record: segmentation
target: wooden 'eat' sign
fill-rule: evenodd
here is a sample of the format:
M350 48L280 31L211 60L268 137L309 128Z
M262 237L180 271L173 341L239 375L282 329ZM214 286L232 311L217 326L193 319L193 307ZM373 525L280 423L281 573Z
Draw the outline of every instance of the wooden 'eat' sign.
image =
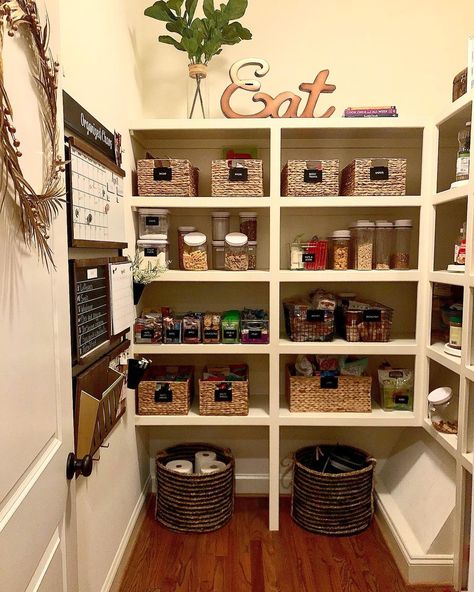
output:
M230 68L230 77L232 82L223 93L221 100L221 108L224 115L228 118L315 118L314 112L318 99L322 93L332 93L336 89L335 85L326 83L330 70L324 70L320 72L312 83L302 83L299 87L300 91L309 93L306 104L301 114L298 116L298 109L302 100L300 96L288 91L280 93L274 98L267 93L259 92L262 84L254 78L250 79L241 79L239 75L240 69L246 66L257 66L255 77L260 78L266 75L270 69L268 63L262 59L249 58L238 61ZM251 99L255 102L262 102L265 107L256 114L245 115L235 112L230 105L230 100L233 94L240 89L256 93ZM335 112L335 107L331 106L319 117L328 118ZM286 111L280 116L280 109L284 103L288 103Z

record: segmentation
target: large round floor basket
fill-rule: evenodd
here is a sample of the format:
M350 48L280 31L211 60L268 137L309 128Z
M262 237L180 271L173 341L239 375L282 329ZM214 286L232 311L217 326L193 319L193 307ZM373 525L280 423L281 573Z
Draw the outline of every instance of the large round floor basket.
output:
M325 535L346 536L360 533L370 525L374 511L373 473L376 461L368 455L364 451L346 446L321 445L301 448L294 455L294 469L291 514L295 522L305 529L314 533Z
M185 533L201 533L214 531L225 525L232 517L234 506L234 459L229 449L225 449L206 443L192 443L178 445L158 452L156 459L157 483L156 510L156 519L165 526L174 531ZM203 450L208 450L216 452L216 459L225 463L227 468L219 472L208 475L195 474L185 475L167 469L166 464L173 460L187 460L194 463L195 453Z

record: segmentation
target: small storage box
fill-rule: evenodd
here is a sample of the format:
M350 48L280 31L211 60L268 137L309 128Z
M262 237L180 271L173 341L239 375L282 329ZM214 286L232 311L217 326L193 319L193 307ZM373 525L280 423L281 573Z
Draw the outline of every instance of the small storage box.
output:
M355 160L343 169L341 179L341 195L368 196L393 196L406 194L406 185L407 163L406 159L402 158L361 158Z
M465 68L455 76L453 80L453 84L452 101L454 102L462 96L467 93L467 86L468 70L469 69Z
M248 367L246 367L246 380L236 381L223 381L199 380L199 414L205 416L233 416L237 415L242 416L248 415L249 411L249 394ZM208 371L205 367L204 372ZM232 371L232 364L230 368Z
M296 160L289 160L282 171L281 178L281 186L282 196L337 196L339 193L339 160L318 160L314 161Z
M189 160L175 159L143 159L137 161L138 193L139 196L160 196L183 197L194 197L198 195L198 187L199 173L198 169L192 166Z
M285 326L287 334L290 340L297 342L332 341L334 337L335 329L334 311L319 309L314 308L309 300L301 299L300 301L290 300L284 301Z
M193 367L189 366L152 366L145 373L143 378L139 384L137 389L138 407L138 415L188 415L191 403L193 391Z
M288 406L290 412L352 412L371 413L371 398L372 376L337 376L323 372L319 376L297 376L294 365L286 365L286 395Z
M263 164L262 160L250 159L244 159L240 160L216 160L212 161L212 197L262 197L264 193L263 188Z
M385 342L390 341L392 325L393 309L376 302L366 301L364 307L354 306L350 303L347 307L343 309L343 328L345 335L345 339L350 342Z

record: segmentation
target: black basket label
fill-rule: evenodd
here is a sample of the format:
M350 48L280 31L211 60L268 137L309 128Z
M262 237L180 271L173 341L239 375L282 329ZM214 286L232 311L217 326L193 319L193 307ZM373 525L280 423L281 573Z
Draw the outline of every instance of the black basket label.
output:
M180 337L180 333L179 329L167 329L166 332L166 337L169 339L177 339Z
M154 398L155 403L169 403L173 401L173 394L169 383L156 383L156 387L155 391Z
M320 377L320 388L325 389L337 389L338 387L338 376L332 373L322 373Z
M155 331L152 329L143 329L145 330L141 330L141 338L146 339L153 338L155 335Z
M207 339L217 339L219 336L219 332L218 330L210 329L204 329L203 334L204 338Z
M144 257L156 257L158 253L158 249L153 247L147 247L145 248L144 249Z
M187 338L197 338L199 335L199 330L196 328L192 328L190 329L185 329L184 332L184 337Z
M172 169L169 167L155 167L153 170L153 175L154 181L171 181L172 179Z
M409 396L407 395L398 394L394 395L394 402L397 404L402 404L404 405L408 404L409 400Z
M248 169L244 167L232 167L229 171L229 181L239 181L243 182L248 181Z
M232 402L232 384L228 383L219 383L215 389L214 398L215 402Z
M305 263L314 263L315 261L315 257L316 257L315 253L303 253L302 257L302 261Z
M224 329L223 331L223 335L224 339L230 339L228 340L237 339L237 330L235 329Z
M262 335L262 330L260 329L250 329L248 333L249 338L252 339L261 339Z
M306 169L304 172L304 182L307 183L321 183L323 179L323 173L322 169Z
M399 370L389 371L389 377L392 378L403 378L404 374L402 371Z
M389 178L389 170L387 166L375 166L370 168L370 179L374 181L375 180L388 180Z
M325 311L323 310L312 309L308 310L307 309L306 320L309 321L324 321L325 319Z
M160 218L156 216L146 216L145 218L145 222L146 226L159 226L160 222Z
M381 310L377 309L369 309L363 311L363 321L366 322L381 322L382 312Z

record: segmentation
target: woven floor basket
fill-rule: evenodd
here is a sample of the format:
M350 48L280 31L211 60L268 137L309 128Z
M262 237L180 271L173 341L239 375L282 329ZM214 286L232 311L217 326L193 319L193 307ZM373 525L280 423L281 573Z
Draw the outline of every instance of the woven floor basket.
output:
M249 385L248 380L242 381L229 381L220 383L212 381L199 380L199 414L205 416L244 416L249 414Z
M341 195L368 196L384 196L406 195L406 185L407 163L406 159L400 158L376 159L363 158L356 159L342 170L341 181ZM385 180L371 180L371 168L384 167L388 168L388 178Z
M282 171L281 178L281 186L282 196L337 196L339 193L339 160L322 160L316 161L294 160L290 160L285 166ZM313 182L305 181L305 171L313 169L321 169L321 182Z
M165 526L174 531L186 533L199 533L215 531L225 525L232 517L234 506L234 468L235 462L230 450L204 443L189 443L175 446L159 452L156 457L157 485L156 508L156 519ZM194 463L194 457L195 453L202 450L211 450L216 452L216 459L226 463L226 470L210 475L184 475L168 470L165 465L172 460L188 460Z
M364 469L339 474L323 473L309 468L316 452L317 448L324 451L335 447L321 446L310 446L298 450L294 456L294 466L291 511L291 515L294 521L306 530L319 534L345 536L354 535L363 531L370 525L374 511L373 474L375 465L375 461L364 452L356 449L350 449L364 455L367 459L367 465ZM342 450L350 447L337 447Z
M188 415L192 398L193 378L192 380L193 367L180 367L178 372L182 373L187 372L190 376L187 381L172 382L160 380L160 371L166 367L160 367L152 366L145 374L137 389L137 408L139 415Z
M226 160L216 160L212 161L212 197L232 197L236 196L247 197L262 197L264 193L263 188L263 161L254 159L242 159L237 162L247 169L247 181L232 181L229 179L232 161Z
M337 388L322 388L320 376L308 377L295 375L294 365L286 365L286 395L288 406L290 412L350 412L371 413L371 398L372 376L337 376Z
M191 165L190 160L176 159L143 159L137 161L138 196L160 196L183 197L194 197L198 195L199 170ZM154 170L159 167L171 168L171 180L154 180Z

